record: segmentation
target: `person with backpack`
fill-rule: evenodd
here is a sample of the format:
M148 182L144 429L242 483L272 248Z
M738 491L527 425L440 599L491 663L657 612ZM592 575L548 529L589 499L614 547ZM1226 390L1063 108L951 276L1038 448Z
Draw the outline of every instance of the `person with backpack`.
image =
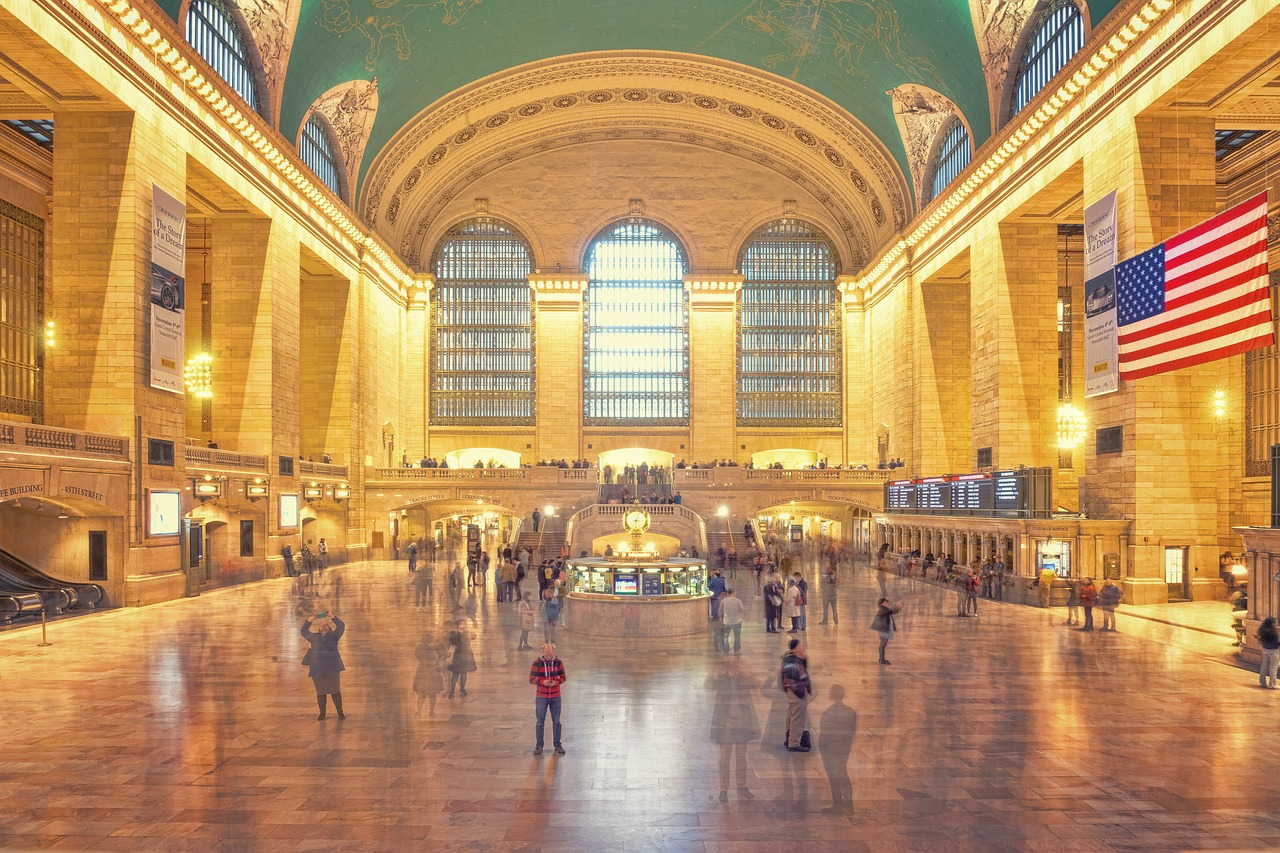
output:
M518 615L520 634L517 650L525 650L533 648L529 642L529 633L535 626L536 605L534 604L531 592L525 592L518 605Z
M793 752L807 752L811 749L810 736L807 727L807 710L809 699L813 692L813 685L808 673L807 654L801 639L792 639L788 644L789 651L783 656L780 677L781 686L788 700L785 739L786 748Z
M410 542L407 548L408 566L408 572L412 573L416 571L418 549L416 543Z

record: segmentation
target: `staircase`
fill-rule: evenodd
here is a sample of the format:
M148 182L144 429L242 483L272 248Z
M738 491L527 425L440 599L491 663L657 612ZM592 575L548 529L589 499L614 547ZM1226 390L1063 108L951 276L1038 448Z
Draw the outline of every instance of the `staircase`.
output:
M531 555L531 562L538 565L542 560L556 558L561 555L561 548L565 541L563 530L536 533L529 529L523 529L519 535L513 548L513 552L518 555L522 549L527 548Z

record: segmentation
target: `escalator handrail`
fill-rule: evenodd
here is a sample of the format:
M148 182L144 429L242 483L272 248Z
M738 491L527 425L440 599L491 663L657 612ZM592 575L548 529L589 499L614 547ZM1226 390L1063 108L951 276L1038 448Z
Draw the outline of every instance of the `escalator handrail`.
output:
M97 604L105 599L105 590L95 583L65 581L49 575L27 562L0 548L0 569L9 569L8 574L15 577L24 577L35 588L44 588L48 586L56 588L68 588L76 591L76 597L88 604ZM96 592L96 597L92 601L86 600L91 597L83 594L84 588Z

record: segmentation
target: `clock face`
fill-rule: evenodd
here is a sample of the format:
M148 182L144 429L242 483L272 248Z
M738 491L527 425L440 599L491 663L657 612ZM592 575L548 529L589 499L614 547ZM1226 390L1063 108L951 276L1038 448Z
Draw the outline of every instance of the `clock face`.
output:
M627 513L624 517L624 526L627 530L637 532L643 532L648 529L649 523L648 513L640 510L634 510Z

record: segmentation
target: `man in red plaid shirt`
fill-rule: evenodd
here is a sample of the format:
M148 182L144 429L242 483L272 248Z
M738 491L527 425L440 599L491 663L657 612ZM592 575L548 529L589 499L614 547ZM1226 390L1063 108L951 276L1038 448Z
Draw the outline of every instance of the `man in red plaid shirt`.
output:
M553 727L553 746L557 754L566 754L561 742L562 727L560 720L561 701L560 686L567 679L563 663L555 654L555 644L545 642L542 655L533 662L530 672L530 683L536 685L536 740L535 755L539 755L543 752L545 717L550 708Z

